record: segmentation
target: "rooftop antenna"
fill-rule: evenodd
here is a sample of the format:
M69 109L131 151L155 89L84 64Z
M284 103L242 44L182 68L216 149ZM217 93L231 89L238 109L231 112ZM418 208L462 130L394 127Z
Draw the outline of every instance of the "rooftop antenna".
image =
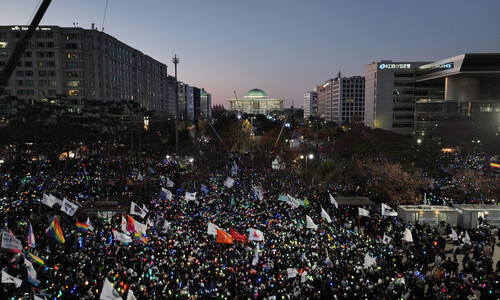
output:
M104 24L107 11L108 4L108 0L106 0L106 2L104 14L102 24L102 31L104 31Z

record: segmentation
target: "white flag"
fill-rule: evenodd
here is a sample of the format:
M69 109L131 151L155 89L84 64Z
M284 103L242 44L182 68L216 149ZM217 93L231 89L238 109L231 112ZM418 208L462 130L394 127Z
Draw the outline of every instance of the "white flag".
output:
M115 229L112 229L112 233L115 240L122 242L120 243L128 244L132 243L133 240L132 237L125 233L120 232Z
M238 173L238 167L236 163L234 163L231 170L231 176L236 176Z
M398 213L395 211L389 206L383 203L381 205L382 216L387 216L394 217L398 216Z
M453 241L457 241L458 240L458 236L456 232L452 227L451 230L452 231L450 236L451 236Z
M146 216L146 212L139 206L134 202L132 200L130 208L130 215L137 215L143 218Z
M262 186L253 186L253 189L256 197L261 201L262 201L263 197L263 193Z
M362 208L358 207L358 210L359 216L364 216L368 217L369 215L369 211Z
M228 177L227 177L224 184L226 187L231 188L234 184L235 181L232 178Z
M56 197L52 195L50 195L51 198L53 202L57 204L62 205L63 201Z
M160 193L159 198L162 198L160 199L171 201L172 199L172 192L171 192L168 190L162 187Z
M470 236L469 235L467 231L465 231L465 237L463 238L463 242L467 244L471 244Z
M328 213L322 208L320 209L322 209L321 213L321 217L322 217L327 220L328 223L331 223L332 222L330 217Z
M89 230L94 231L94 228L91 223L89 218L88 216L86 223L89 227Z
M61 205L60 210L66 213L67 215L72 216L74 215L78 208L78 205L75 204L64 198L64 200Z
M287 200L286 202L292 206L294 208L296 208L300 206L300 203L293 197L288 194L287 195Z
M24 249L23 248L21 241L17 239L14 235L9 232L5 231L3 231L2 236L1 248L8 249L15 252L20 252Z
M167 187L174 187L175 184L174 183L170 178L167 178Z
M318 227L309 216L306 215L306 222L307 220L306 228L317 229Z
M338 204L337 202L331 194L329 194L329 196L331 204L335 205L335 206L338 210Z
M122 213L121 226L121 231L124 232L128 232L128 226L127 217L126 219Z
M384 244L389 244L391 241L392 240L391 237L387 236L384 232L383 241Z
M185 198L184 196L185 201L196 201L196 196L197 192L191 193L189 192L185 192Z
M133 291L129 289L126 300L136 300L138 299L134 296Z
M216 237L217 233L217 228L219 228L218 226L213 223L209 222L208 225L207 230L207 234L211 235L215 235Z
M365 269L370 268L368 267L375 265L376 267L376 260L367 253L365 253L363 268Z
M55 203L50 195L48 195L44 193L43 196L42 200L42 204L44 204L52 208L52 207Z
M259 243L258 241L254 250L254 257L252 261L252 265L254 266L258 263L259 257Z
M135 219L134 226L134 230L139 233L141 234L145 234L147 229L147 224L145 224L141 223L136 220Z
M118 299L122 300L122 298L120 296L110 283L106 277L99 300L114 300Z
M413 239L411 230L408 228L406 228L405 231L403 240L404 240L408 242L413 242Z
M148 210L147 207L144 205L146 204L143 204L142 208L144 212L148 213L149 212L149 208Z
M303 271L301 275L301 283L302 283L306 282L308 278L307 277L308 274L307 271Z
M263 233L259 230L251 228L249 230L249 235L248 240L251 241L264 241L264 237Z
M291 278L292 278L296 277L299 273L297 269L295 268L287 268L287 272L289 280Z
M139 173L137 176L137 181L143 181L143 177L142 174Z
M12 276L6 272L2 270L1 283L13 283L17 289L18 288L22 285L23 280Z

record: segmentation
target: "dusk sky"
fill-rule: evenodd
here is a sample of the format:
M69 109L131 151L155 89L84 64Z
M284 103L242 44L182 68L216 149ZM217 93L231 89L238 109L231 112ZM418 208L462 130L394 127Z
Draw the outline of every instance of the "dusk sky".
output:
M127 0L109 0L103 30L125 43L168 65L168 73L174 75L173 52L181 59L178 68L179 80L206 90L212 94L212 103L227 106L226 99L234 97L234 90L241 99L249 89L260 88L271 97L287 99L285 106L302 107L304 94L341 71L343 76L364 75L366 64L383 59L398 61L434 61L464 53L485 52L500 52L500 0L421 0L417 1L395 0L356 0L352 1L314 0L255 0L251 1L231 0L184 0L180 1L152 0L137 1ZM106 0L53 0L40 24L70 27L77 22L79 27L90 29L92 22L101 31ZM0 15L0 25L28 25L41 0L3 0Z

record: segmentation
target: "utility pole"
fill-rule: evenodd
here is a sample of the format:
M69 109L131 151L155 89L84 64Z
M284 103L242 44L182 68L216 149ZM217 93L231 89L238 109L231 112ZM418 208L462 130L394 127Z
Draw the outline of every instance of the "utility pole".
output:
M177 156L179 153L179 135L178 131L179 119L179 103L178 90L177 69L177 65L179 62L179 58L177 58L176 53L172 61L174 63L175 67L175 96L176 106L175 127L175 133L176 145L175 152Z

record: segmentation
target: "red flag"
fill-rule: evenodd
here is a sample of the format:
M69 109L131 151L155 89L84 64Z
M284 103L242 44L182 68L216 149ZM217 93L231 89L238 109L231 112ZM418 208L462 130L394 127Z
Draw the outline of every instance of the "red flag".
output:
M246 236L235 231L234 229L230 228L230 234L233 240L236 241L241 241L239 242L245 243L246 241Z
M225 232L217 228L216 244L217 243L232 244L234 243L233 240L230 235L229 235Z
M135 219L128 215L124 214L127 218L127 231L133 231L131 232L135 231Z

